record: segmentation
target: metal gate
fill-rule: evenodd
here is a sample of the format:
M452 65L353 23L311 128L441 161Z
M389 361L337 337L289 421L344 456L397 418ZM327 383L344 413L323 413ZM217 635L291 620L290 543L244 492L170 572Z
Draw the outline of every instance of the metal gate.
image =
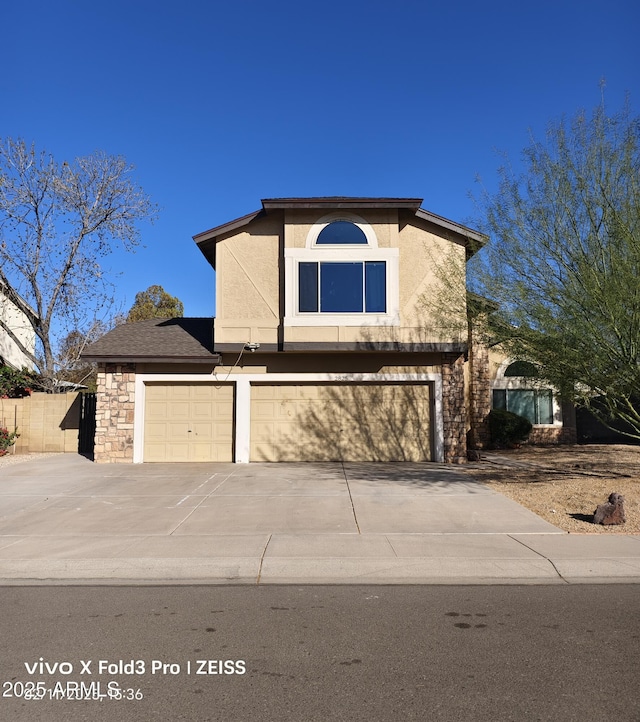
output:
M96 425L96 393L82 393L80 396L80 418L79 427L78 450L80 454L93 455Z

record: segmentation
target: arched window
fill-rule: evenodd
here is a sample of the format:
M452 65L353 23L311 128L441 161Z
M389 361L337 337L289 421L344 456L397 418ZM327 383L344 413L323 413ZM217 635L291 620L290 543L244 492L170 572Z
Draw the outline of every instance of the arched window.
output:
M329 223L320 231L315 242L318 245L356 245L360 244L367 245L368 241L366 236L362 229L352 222L344 220L336 220Z
M285 325L383 325L399 325L399 296L398 285L399 249L395 247L379 247L375 228L361 216L340 209L322 217L308 227L304 248L298 247L285 248L286 270Z
M506 368L504 372L504 377L522 377L533 378L538 376L538 369L534 364L526 361L515 361Z
M353 213L335 212L322 217L311 226L307 235L305 247L309 249L320 249L326 251L333 247L337 251L341 249L347 250L352 246L364 251L365 247L370 250L378 249L378 239L372 226L363 218Z

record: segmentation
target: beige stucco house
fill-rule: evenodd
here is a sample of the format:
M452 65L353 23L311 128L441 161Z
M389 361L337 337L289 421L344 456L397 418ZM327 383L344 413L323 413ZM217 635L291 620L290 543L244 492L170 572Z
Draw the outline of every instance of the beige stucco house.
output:
M458 462L465 459L470 416L468 405L473 394L489 399L489 387L465 389L465 366L468 356L464 272L444 280L437 269L445 262L459 268L486 240L482 234L422 209L420 198L267 198L260 210L194 236L195 242L216 273L216 319L157 319L118 327L90 347L84 357L100 363L95 458L98 462L208 461L421 461Z

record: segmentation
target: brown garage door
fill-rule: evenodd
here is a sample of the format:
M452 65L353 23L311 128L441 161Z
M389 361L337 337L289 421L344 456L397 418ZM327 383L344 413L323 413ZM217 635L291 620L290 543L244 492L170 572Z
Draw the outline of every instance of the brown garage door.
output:
M154 383L146 385L145 410L144 462L233 461L233 388L231 384L216 386L211 384Z
M253 384L251 394L251 461L427 461L432 459L430 423L431 413L430 384L329 384L279 385Z

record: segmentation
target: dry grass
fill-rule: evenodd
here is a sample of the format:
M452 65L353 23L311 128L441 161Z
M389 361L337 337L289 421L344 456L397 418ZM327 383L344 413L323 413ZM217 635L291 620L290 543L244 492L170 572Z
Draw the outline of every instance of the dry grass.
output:
M488 452L481 462L470 465L467 472L497 491L509 497L559 528L572 533L609 534L640 534L640 447L623 445L576 445L574 446L540 447L527 446L517 450ZM616 526L593 525L592 516L597 505L605 502L611 492L621 493L625 500L626 524Z

